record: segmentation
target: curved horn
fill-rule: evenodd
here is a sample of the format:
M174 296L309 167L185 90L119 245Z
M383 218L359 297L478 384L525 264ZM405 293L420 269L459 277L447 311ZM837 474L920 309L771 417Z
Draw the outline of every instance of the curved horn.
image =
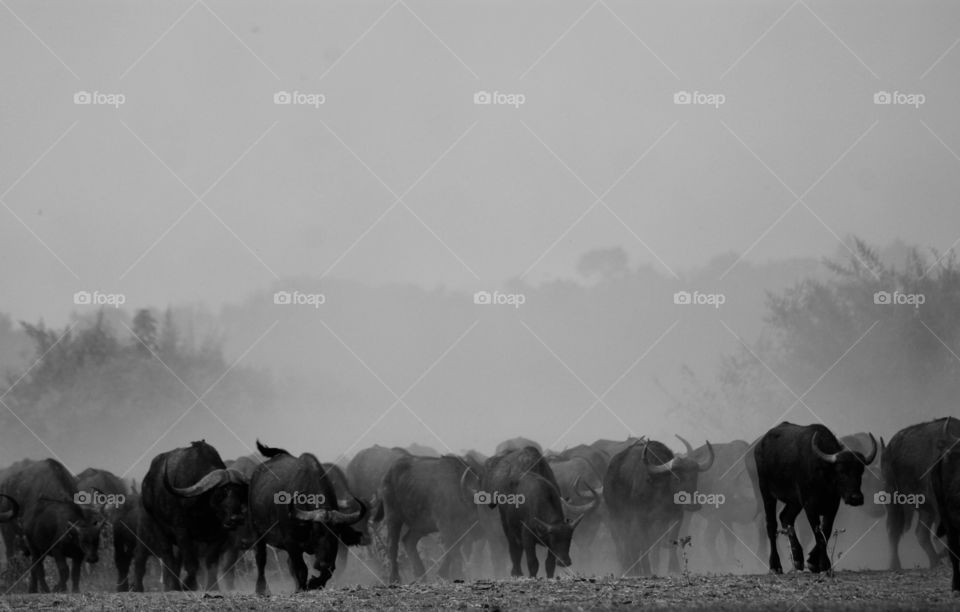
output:
M878 451L878 447L877 442L872 433L868 433L872 444L872 449L870 454L864 458L865 464L870 465L876 458Z
M704 472L708 471L712 466L714 462L715 458L715 454L711 444L707 439L706 444L709 454L709 459L704 463L698 463L699 471Z
M579 523L584 519L585 514L582 514L570 522L570 527L571 529L575 529Z
M811 440L811 445L814 452L819 458L827 462L832 463L836 463L838 459L840 453L828 454L821 451L817 445L816 440L817 433L814 434Z
M591 496L592 497L598 500L602 499L603 490L604 490L602 485L599 489L595 489L588 483L584 483L590 492ZM582 497L586 497L579 488L575 485L575 491Z
M657 465L649 463L646 458L648 447L645 445L643 452L642 459L648 470L651 474L661 474L669 472L672 470L676 457L672 458L665 463Z
M466 467L463 472L460 479L460 487L461 495L465 490L469 492L470 495L475 495L479 490L467 484L467 480L468 474L473 471L468 467Z
M694 451L693 447L688 441L679 435L675 433L675 437L681 441L684 445L686 449L685 456L689 456L693 455Z
M180 488L170 485L165 471L164 476L168 487L177 495L183 497L195 497L203 494L217 487L232 481L234 477L230 474L231 470L223 469L215 469L206 475L194 484L187 487Z
M4 494L0 494L0 498L6 498L10 503L12 507L9 511L0 512L0 522L6 522L11 520L16 517L19 513L20 508L19 505L14 498Z
M587 484L593 496L592 500L586 504L576 505L570 503L561 496L561 500L564 510L565 516L577 516L580 518L597 506L599 499L596 495L596 492ZM578 476L573 485L573 490L578 493L578 488L582 478Z
M365 506L361 505L360 509L353 512L342 512L338 510L319 509L317 510L306 510L294 509L294 516L298 519L304 521L315 522L335 525L342 524L353 524L359 521L365 513Z

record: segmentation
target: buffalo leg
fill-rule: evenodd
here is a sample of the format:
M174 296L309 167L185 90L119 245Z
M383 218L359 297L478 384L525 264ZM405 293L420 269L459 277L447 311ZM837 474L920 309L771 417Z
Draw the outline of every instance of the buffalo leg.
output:
M536 549L537 539L533 533L527 528L525 528L522 535L522 543L523 551L526 556L527 562L528 573L531 578L536 577L539 567L539 562L536 555Z
M387 554L390 565L390 583L395 584L400 582L400 578L398 564L398 553L400 534L402 527L402 523L392 519L388 524L387 533Z
M226 591L233 591L235 586L236 566L242 554L238 545L234 542L230 541L223 554L223 571L222 580Z
M888 504L886 507L886 525L890 555L889 570L898 571L901 569L901 565L898 551L899 543L907 523L907 518L912 518L912 513L910 509L901 504Z
M958 532L952 521L947 526L947 548L952 569L952 591L960 591L960 555L960 538L958 538Z
M64 554L58 550L55 550L52 555L56 565L58 573L58 582L54 588L54 592L65 592L67 589L67 582L69 574L67 560Z
M515 537L508 537L508 544L512 567L511 572L511 577L522 577L521 563L523 548L520 539Z
M199 568L199 556L198 547L196 543L184 537L180 539L179 546L181 553L180 557L185 575L183 582L183 590L192 591L196 591L198 587L198 580L197 576Z
M414 578L414 582L421 580L425 577L426 570L418 553L417 546L418 542L424 534L413 529L409 529L402 539L405 552L413 567Z
M136 592L144 592L143 579L145 575L148 552L146 548L143 544L139 543L134 547L134 573L132 590ZM165 574L163 567L161 567L161 573ZM161 578L165 581L165 575Z
M547 578L550 579L554 577L556 565L556 557L554 553L548 549L547 555L545 563L545 569Z
M265 577L265 568L267 557L267 543L261 539L256 542L255 547L255 560L257 568L256 594L265 596L268 592Z
M783 572L777 546L777 538L778 532L776 512L777 499L767 491L767 488L761 480L760 487L764 509L766 525L766 534L770 549L769 560L770 569L773 573L782 574Z
M303 554L300 550L293 548L287 549L288 559L288 566L290 573L296 584L296 588L297 592L305 591L307 588L308 570L303 558Z
M118 523L118 528L114 530L114 560L117 571L117 592L124 592L130 590L129 579L129 570L133 554L131 543L125 533L121 535Z
M787 502L780 514L780 523L787 533L790 544L794 568L799 571L803 571L803 549L796 534L795 523L797 517L802 509L802 505Z
M177 555L174 550L173 545L164 538L160 538L160 556L163 587L165 591L174 591L180 589L179 578L179 564L177 561ZM137 590L143 591L143 573L145 569L146 552L142 544L138 547L137 554L137 560L135 568L136 575L135 579Z
M929 504L925 504L918 509L918 517L917 526L915 530L918 542L923 550L926 554L931 568L935 568L939 563L939 558L931 540L931 533L933 532L936 515L933 507ZM890 504L892 506L897 504Z
M76 593L80 592L79 584L81 572L83 565L83 556L71 558L71 570L70 574L71 580L71 592Z

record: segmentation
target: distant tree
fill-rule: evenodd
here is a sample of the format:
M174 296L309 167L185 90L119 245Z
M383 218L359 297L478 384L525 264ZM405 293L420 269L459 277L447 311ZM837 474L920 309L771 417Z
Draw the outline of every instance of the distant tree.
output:
M149 309L144 308L137 311L133 321L133 332L135 336L134 349L145 356L149 356L158 350L158 326L156 321Z

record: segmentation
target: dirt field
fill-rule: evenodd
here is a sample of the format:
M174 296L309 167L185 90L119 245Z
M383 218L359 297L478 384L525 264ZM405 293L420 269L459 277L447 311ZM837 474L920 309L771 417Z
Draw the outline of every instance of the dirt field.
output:
M949 591L949 570L942 568L934 571L874 572L838 572L832 577L800 573L783 576L737 575L658 577L640 579L588 578L487 580L458 583L435 582L421 585L337 587L301 595L283 594L263 598L247 593L211 594L118 594L105 592L47 595L9 595L0 600L9 609L99 610L103 609L150 610L255 610L266 608L289 610L488 610L603 610L643 608L654 609L727 610L777 609L781 612L815 610L907 610L960 609L960 600Z

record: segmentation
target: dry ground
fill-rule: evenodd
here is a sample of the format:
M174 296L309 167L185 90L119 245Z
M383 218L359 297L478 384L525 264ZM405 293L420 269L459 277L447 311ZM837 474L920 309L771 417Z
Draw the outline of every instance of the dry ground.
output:
M279 594L263 598L244 592L221 594L120 594L104 592L46 595L11 594L0 599L1 604L13 609L102 610L257 610L261 609L354 611L359 610L564 610L661 609L726 610L776 609L782 612L824 610L911 610L960 609L960 600L949 591L949 571L942 567L936 570L882 571L841 571L830 577L799 573L782 576L758 575L697 575L635 579L591 578L481 580L460 583L432 582L428 584L396 586L342 586L305 594Z

